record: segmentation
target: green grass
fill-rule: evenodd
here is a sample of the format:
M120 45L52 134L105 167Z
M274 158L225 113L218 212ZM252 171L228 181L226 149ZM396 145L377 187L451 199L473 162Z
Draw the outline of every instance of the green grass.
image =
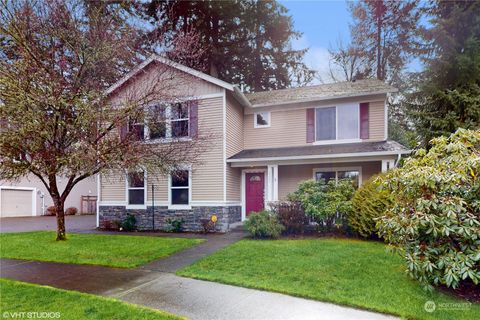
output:
M80 264L100 265L105 266L127 268L135 267L169 255L197 244L204 240L197 239L152 237L142 236L109 235L91 234L67 234L68 241L55 241L55 232L40 231L33 232L0 234L0 258L6 258Z
M36 285L15 281L0 279L0 314L5 318L14 318L16 312L59 312L60 318L54 314L48 318L53 319L114 319L118 320L125 319L137 319L142 320L159 319L182 319L182 318L163 312L138 306L112 299L71 291L57 289L49 287ZM41 314L36 318L41 318ZM43 319L48 319L44 315ZM27 318L27 315L22 318Z
M314 240L280 240L268 241L242 240L177 272L183 276L272 291L366 309L397 315L411 319L477 319L480 314L480 304L475 304L463 310L452 310L451 306L439 305L443 303L457 303L466 301L453 298L438 292L428 293L423 290L420 285L405 274L403 261L400 257L385 250L385 246L381 243L356 240L332 239ZM425 301L435 301L438 310L428 314L424 309Z

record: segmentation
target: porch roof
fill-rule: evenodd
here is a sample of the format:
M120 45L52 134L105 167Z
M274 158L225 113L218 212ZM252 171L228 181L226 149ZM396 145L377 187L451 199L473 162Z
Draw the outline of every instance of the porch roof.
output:
M309 159L343 158L354 157L366 157L388 155L397 155L408 154L412 152L398 142L390 140L385 141L352 143L323 145L318 145L294 147L256 149L244 150L227 159L227 162L235 163L236 162L248 162L284 160Z

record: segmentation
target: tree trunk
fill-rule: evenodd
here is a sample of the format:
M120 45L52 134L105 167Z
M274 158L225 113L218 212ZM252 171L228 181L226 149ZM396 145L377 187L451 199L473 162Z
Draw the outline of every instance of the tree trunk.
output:
M56 211L57 229L57 235L56 240L59 241L66 240L65 222L64 201L59 196L58 198L54 199L54 203Z

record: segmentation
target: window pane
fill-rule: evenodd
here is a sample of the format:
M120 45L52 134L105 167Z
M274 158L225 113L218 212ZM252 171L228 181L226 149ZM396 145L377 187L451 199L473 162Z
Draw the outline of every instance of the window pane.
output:
M345 105L337 107L338 123L338 139L359 139L359 105Z
M128 177L129 187L134 187L132 188L141 187L139 188L144 187L144 172L142 171L140 172L133 172L128 174Z
M171 120L180 119L188 118L188 104L176 103L171 105Z
M335 107L331 107L327 108L320 108L316 109L316 140L332 140L336 139L336 111Z
M143 205L144 203L144 190L130 190L128 191L129 197L129 204L133 205L138 204Z
M348 179L352 180L353 183L356 188L358 188L359 184L359 172L357 171L338 171L338 179Z
M261 113L257 113L256 116L256 124L259 126L265 126L269 125L269 113L265 112Z
M143 140L144 138L144 125L142 124L134 124L130 125L129 131L133 133L133 138L137 140Z
M177 173L172 174L172 187L188 187L189 183L188 174L189 174L188 170L183 170L179 171L175 172Z
M151 122L150 124L149 122L150 139L154 139L165 138L166 136L166 131L167 127L165 122Z
M171 189L171 200L173 205L188 205L189 203L188 188L183 188L181 189Z
M172 133L172 137L187 137L189 129L188 128L188 120L182 120L180 121L174 121L171 123Z
M325 181L325 183L327 183L331 180L334 180L335 182L335 172L316 172L315 176L317 181L324 179Z

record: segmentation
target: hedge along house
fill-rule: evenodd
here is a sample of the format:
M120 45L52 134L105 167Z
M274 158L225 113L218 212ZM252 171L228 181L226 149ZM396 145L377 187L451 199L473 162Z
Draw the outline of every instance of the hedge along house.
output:
M235 86L208 75L158 56L152 56L108 90L113 102L134 86L140 87L148 85L149 75L166 66L172 70L171 76L164 80L170 82L177 95L183 95L182 102L158 101L162 108L154 109L165 120L163 130L151 130L148 123L139 123L129 129L138 131L145 143L160 143L172 137L190 139L203 136L208 137L209 147L200 156L197 164L185 164L185 169L165 176L150 175L146 172L113 172L98 176L98 203L97 226L105 227L114 221L123 220L127 214L135 214L139 229L165 229L169 219L183 219L185 230L196 231L201 229L200 219L209 219L214 213L218 218L217 227L218 231L227 231L232 223L244 220L251 212L263 210L271 202L284 199L288 193L295 191L299 182L308 179L333 179L350 178L357 186L376 173L393 168L402 155L410 152L401 145L388 139L386 97L395 89L375 79L244 94Z

